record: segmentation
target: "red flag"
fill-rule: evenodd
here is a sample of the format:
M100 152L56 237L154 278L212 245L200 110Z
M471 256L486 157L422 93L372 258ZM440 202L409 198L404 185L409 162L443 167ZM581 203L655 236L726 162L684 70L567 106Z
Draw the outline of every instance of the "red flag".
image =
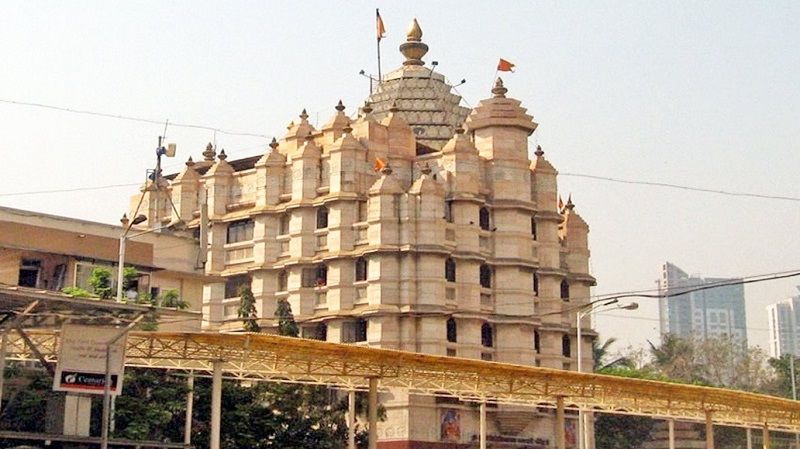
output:
M376 28L377 40L379 41L383 38L385 37L385 33L386 31L381 17L378 9L376 7Z
M497 66L497 70L500 71L507 72L511 72L515 71L512 69L516 66L514 64L504 59L500 58Z

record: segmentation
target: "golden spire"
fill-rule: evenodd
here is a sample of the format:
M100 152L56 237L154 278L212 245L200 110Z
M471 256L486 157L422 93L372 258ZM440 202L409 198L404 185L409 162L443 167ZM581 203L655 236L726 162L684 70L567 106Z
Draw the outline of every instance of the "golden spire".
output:
M422 37L423 33L416 18L414 18L407 32L407 41L412 42L420 42Z
M407 41L400 46L400 50L407 60L403 62L403 65L424 65L422 58L428 51L429 47L425 43L421 42L422 35L422 31L415 17L409 28L407 35Z

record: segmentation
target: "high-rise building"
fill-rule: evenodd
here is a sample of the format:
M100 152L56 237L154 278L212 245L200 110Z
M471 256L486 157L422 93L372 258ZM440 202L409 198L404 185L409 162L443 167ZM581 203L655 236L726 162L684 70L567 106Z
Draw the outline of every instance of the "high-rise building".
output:
M660 295L669 295L669 297L660 299L660 325L662 334L671 334L683 337L704 339L722 337L730 337L740 342L745 348L747 344L746 319L743 284L735 282L742 280L734 278L706 278L688 274L672 263L666 262L662 267L661 276L658 281ZM690 291L684 294L679 294L685 291Z
M768 306L767 309L769 324L769 349L771 357L780 357L787 354L800 354L798 345L800 342L800 335L797 324L800 323L800 294Z
M557 190L557 173L539 146L531 155L528 140L538 125L498 78L490 95L473 109L465 108L444 76L426 67L423 58L428 49L415 20L400 48L405 59L401 67L386 74L356 115L349 117L340 101L329 121L317 130L303 110L282 139L273 141L264 154L231 162L209 143L200 161L189 160L179 174L165 177L163 188L170 193L174 207L148 185L134 199L151 224L181 218L197 230L206 208L209 218L207 272L228 280L206 287L203 306L210 328L231 331L240 330L238 288L250 287L257 301L259 321L265 332L274 332L276 301L288 299L304 337L432 354L574 370L578 343L582 348L584 370L591 371L591 341L595 336L584 319L583 341L576 342L576 311L589 302L589 288L596 282L589 272L588 227L570 199L561 205ZM388 419L379 426L380 445L385 448L438 447L472 443L478 432L478 409L453 399L415 396L399 390L381 397ZM489 439L529 446L545 446L552 440L554 420L551 410L500 406L489 411ZM567 425L575 432L575 418L572 414Z

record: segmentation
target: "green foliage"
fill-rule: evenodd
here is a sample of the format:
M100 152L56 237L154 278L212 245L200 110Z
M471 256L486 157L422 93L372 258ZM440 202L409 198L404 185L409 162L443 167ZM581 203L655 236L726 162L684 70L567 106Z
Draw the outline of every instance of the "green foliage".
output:
M238 291L240 298L240 304L238 312L239 318L242 318L244 330L248 332L260 332L261 330L257 320L257 312L255 299L249 286L241 286Z
M190 306L187 302L180 298L179 290L175 289L170 289L165 291L161 297L159 302L161 307L165 307L176 308L182 310L186 309Z
M138 271L134 268L129 266L123 268L123 290L126 291L130 289L134 281L138 280L139 276Z
M142 292L137 295L136 302L137 304L141 304L156 305L155 299L152 296L149 292Z
M88 281L94 293L102 299L108 299L112 298L112 289L111 284L112 274L109 269L102 267L94 267Z
M52 391L52 378L44 370L21 370L17 373L24 379L23 385L19 390L11 392L8 402L3 404L3 412L0 416L0 429L29 432L43 432L48 399L59 394Z
M770 358L768 362L770 366L775 372L775 380L769 393L787 398L792 398L791 366L790 365L792 356L787 354L779 358ZM795 370L796 378L800 373L800 367L797 366L796 359L795 362Z
M123 438L165 440L180 441L185 420L186 395L189 391L185 378L173 376L167 371L161 370L134 368L126 368L123 390L123 394L116 399L115 420L115 436Z
M221 429L221 449L251 448L258 449L338 449L346 445L347 430L345 416L346 402L336 399L333 392L323 387L301 387L289 384L267 383L257 383L251 386L244 386L232 381L224 381L222 399L222 421L227 424ZM208 440L210 412L210 380L198 379L195 392L195 407L194 441L199 449L206 449Z
M277 301L275 316L278 320L278 334L284 336L298 337L300 333L299 328L295 320L289 302L284 298L282 298Z
M595 443L596 449L636 449L641 448L644 442L648 441L652 429L655 423L653 419L646 417L628 415L610 414L597 414L595 424Z
M630 357L624 356L619 357L611 361L606 360L609 355L610 346L616 342L616 338L611 337L601 344L597 338L592 341L592 346L594 366L594 371L598 371L605 368L618 367L626 367L633 368L634 366L633 360Z
M63 293L73 296L73 297L88 298L97 297L93 293L79 287L75 287L71 286L69 287L64 287L62 290Z

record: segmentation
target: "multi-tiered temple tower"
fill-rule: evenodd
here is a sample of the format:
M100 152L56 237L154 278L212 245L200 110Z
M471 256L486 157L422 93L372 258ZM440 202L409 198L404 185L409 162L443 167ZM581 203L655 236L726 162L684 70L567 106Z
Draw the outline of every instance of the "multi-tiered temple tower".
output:
M576 369L576 345L583 345L584 367L591 367L591 329L583 330L583 342L576 342L576 310L587 303L593 279L589 272L588 227L571 204L559 205L556 172L540 147L531 152L527 142L538 125L498 78L489 98L471 110L464 107L443 76L426 67L422 59L428 50L415 20L401 49L406 59L402 66L385 77L357 114L349 116L340 102L329 121L316 130L304 111L279 141L274 141L263 155L235 161L208 145L200 162L190 162L166 185L176 208L143 189L149 224L180 217L197 230L202 205L207 205L210 222L206 271L228 280L205 288L204 313L211 329L240 330L238 286L249 285L255 295L261 325L268 333L273 329L276 301L287 298L305 337L409 351L563 369ZM379 426L382 447L429 447L471 443L477 433L477 409L466 404L394 391L382 397L389 418ZM500 406L489 411L489 440L528 446L554 445L550 412Z

